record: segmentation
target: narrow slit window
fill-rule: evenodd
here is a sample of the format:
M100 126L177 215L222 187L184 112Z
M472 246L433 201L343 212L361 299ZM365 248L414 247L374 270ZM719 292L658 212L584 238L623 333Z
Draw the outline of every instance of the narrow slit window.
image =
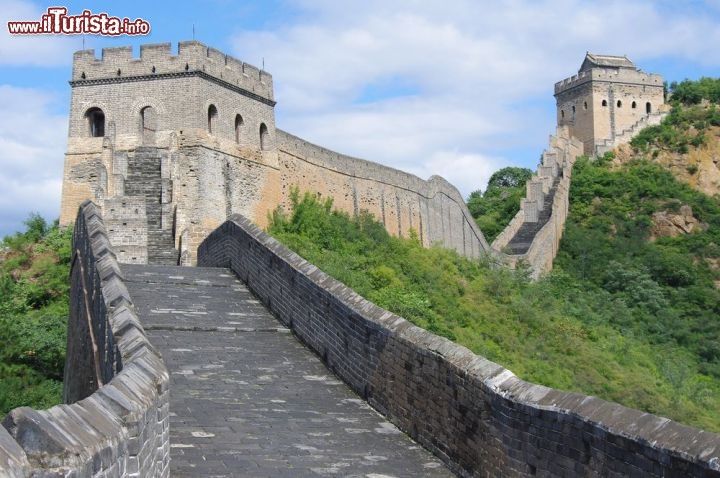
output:
M267 126L263 123L262 123L259 130L260 136L260 144L261 150L267 150L269 147L269 135Z
M237 114L235 118L235 139L236 143L240 144L242 136L241 132L243 124L243 119L241 115Z

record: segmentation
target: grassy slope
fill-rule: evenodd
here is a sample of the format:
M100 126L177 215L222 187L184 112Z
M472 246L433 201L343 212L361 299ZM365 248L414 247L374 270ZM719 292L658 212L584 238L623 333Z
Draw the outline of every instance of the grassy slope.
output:
M509 368L524 379L562 389L592 394L710 430L720 431L720 391L713 363L699 358L697 343L710 344L717 336L717 330L697 320L687 327L689 342L681 341L672 334L665 335L645 321L662 312L652 303L633 304L629 293L645 294L648 277L613 265L614 279L636 281L637 289L603 287L578 276L577 259L587 265L588 257L575 259L564 253L563 266L548 278L532 284L522 272L510 272L487 262L470 261L439 247L424 249L416 241L388 237L382 226L366 215L354 219L331 209L331 202L320 202L308 195L296 199L293 215L276 214L270 232L306 258L373 301L432 331L448 337ZM715 296L703 297L707 290L697 291L698 301L686 309L695 311L704 300L712 304ZM671 322L678 331L676 317L663 315L662 320Z

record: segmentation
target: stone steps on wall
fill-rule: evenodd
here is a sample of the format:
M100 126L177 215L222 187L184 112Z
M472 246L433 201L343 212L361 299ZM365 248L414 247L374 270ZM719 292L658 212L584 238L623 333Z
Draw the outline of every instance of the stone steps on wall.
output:
M651 126L659 124L666 115L666 113L659 112L655 112L641 118L634 124L617 135L612 139L606 139L601 143L596 144L596 154L599 156L621 144L627 143L645 128Z
M175 249L174 242L170 231L148 231L148 263L159 265L177 265L179 258L179 251Z
M539 212L538 218L537 222L524 222L507 245L507 249L511 255L521 255L526 253L529 249L536 235L549 220L551 216L554 198L560 178L560 176L555 178L553 185L545 196L543 203L543 210Z
M145 197L147 225L147 255L149 264L170 265L178 265L179 252L175 248L171 230L163 229L162 218L163 206L161 201L162 197L162 178L161 169L162 153L155 147L138 147L128 159L128 174L125 183L125 194L129 196L140 196Z

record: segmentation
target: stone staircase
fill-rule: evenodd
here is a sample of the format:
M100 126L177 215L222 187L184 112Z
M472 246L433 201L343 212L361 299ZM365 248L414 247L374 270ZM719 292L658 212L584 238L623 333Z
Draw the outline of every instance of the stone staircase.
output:
M544 196L543 209L538 214L538 222L524 222L513 237L509 242L506 248L510 254L517 255L521 255L526 253L530 247L538 231L547 223L551 216L553 203L558 184L560 180L561 176L557 176L554 180L553 184L548 193Z
M133 156L128 157L128 172L125 184L125 196L139 196L145 198L147 223L147 251L149 264L168 265L178 265L179 253L175 248L171 230L162 228L162 202L161 154L156 147L137 147Z
M612 139L607 139L600 143L596 143L595 148L596 155L600 156L621 144L629 143L631 139L637 135L641 130L649 126L659 125L667 113L661 112L655 112L643 117L630 127L624 130Z

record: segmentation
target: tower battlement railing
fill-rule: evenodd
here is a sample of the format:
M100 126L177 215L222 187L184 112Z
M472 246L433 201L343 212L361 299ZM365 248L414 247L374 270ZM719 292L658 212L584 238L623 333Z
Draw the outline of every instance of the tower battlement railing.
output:
M248 91L269 100L273 100L272 76L263 70L196 41L178 42L178 55L172 55L170 43L141 45L139 58L133 56L133 48L129 46L125 47L103 48L101 58L96 58L94 49L83 50L74 53L73 64L72 83L78 85L99 80L108 80L129 81L133 79L157 76L195 74L199 72Z
M590 70L581 71L577 74L562 80L555 83L554 88L555 96L559 93L592 81L632 84L640 85L659 86L663 86L663 80L662 76L658 74L646 73L640 70L628 69L598 68L594 68Z

